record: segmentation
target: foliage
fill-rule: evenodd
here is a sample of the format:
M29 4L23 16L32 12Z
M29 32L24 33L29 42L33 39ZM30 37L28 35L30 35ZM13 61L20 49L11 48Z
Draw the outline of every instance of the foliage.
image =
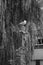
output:
M15 27L16 30L20 27L18 26L20 22L24 21L25 20L27 21L27 24L29 24L29 21L30 21L30 24L31 22L34 22L35 24L38 25L39 22L40 22L40 17L41 15L40 15L40 8L38 4L38 2L36 2L36 0L31 0L31 2L30 5L28 5L29 3L28 0L24 1L24 0L6 0L6 10L5 10L5 14L4 17L5 17L5 30L6 30L6 37L7 37L7 42L6 43L7 43L6 51L7 51L7 60L10 60L10 59L17 60L17 62L15 61L16 64L18 61L16 57L16 49L19 49L22 46L22 41L21 41L22 39L21 39L22 34L21 33L17 33L17 31L14 31L14 32L12 31L12 25L11 24L13 24ZM28 62L30 59L28 58L30 55L31 51L30 51L30 47L32 46L30 44L29 42L31 38L29 39L26 37L27 40L26 40L26 44L29 48L28 48L28 52L25 52L26 53L26 56L27 58L26 58ZM29 36L28 36L28 34L27 35L28 37L30 36L31 37L32 36L32 29L31 28L32 25L30 25L30 28L29 28L29 25L27 27L26 29L28 29L27 32L29 33ZM22 5L22 4L24 4ZM27 4L25 5L25 4ZM27 49L27 47L26 48ZM24 49L22 48L22 49ZM24 53L24 51L23 52ZM4 0L5 1L5 0ZM30 0L29 0L30 1ZM28 3L28 4L27 3ZM38 23L37 22L38 22ZM18 28L17 27L18 27ZM28 31L29 30L29 31ZM29 44L28 44L29 43ZM14 47L13 47L14 46ZM21 51L20 51L21 52ZM10 56L10 57L9 57ZM27 57L28 56L28 57Z

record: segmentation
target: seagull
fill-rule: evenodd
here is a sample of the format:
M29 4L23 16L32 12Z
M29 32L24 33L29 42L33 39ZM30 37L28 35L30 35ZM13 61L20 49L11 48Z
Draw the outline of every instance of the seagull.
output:
M27 21L25 19L24 21L19 24L21 25L26 25Z

